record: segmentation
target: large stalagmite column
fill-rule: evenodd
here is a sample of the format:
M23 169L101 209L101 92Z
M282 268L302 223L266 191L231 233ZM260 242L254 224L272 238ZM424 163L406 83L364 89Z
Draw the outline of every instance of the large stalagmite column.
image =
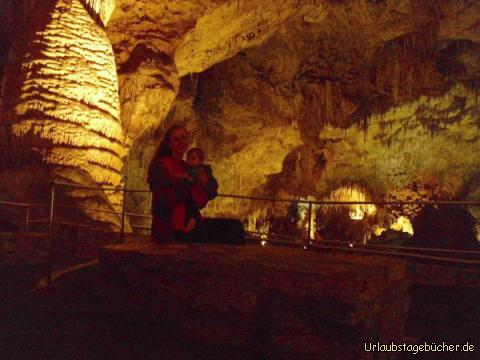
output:
M124 137L119 116L118 82L113 51L104 29L114 7L114 0L38 0L30 3L30 10L26 9L25 22L22 26L24 33L13 44L2 88L2 110L0 120L1 151L0 156L0 190L9 193L10 198L25 200L39 199L48 193L48 182L54 179L92 186L113 187L122 185L121 171L125 154ZM66 193L85 209L99 206L109 210L118 209L122 198L119 193L105 192L95 193L75 190ZM118 224L118 217L103 213L91 213L85 211L92 218ZM18 183L14 186L6 186L12 182L12 177Z

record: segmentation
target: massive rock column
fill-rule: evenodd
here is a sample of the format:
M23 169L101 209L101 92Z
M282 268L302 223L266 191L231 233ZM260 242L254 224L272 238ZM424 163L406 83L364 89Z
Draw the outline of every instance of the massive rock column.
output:
M23 33L15 41L11 49L2 86L2 111L0 119L1 128L0 177L4 196L18 200L41 200L48 192L48 181L55 179L91 186L116 187L122 184L121 172L125 153L124 137L119 115L118 83L113 51L104 29L114 7L114 0L43 0L30 3L30 10L26 9L25 22L22 26ZM89 207L100 207L106 210L118 210L121 200L120 193L104 191L98 192L71 190L66 193L77 202L91 218L118 224L118 217L107 213L87 213Z

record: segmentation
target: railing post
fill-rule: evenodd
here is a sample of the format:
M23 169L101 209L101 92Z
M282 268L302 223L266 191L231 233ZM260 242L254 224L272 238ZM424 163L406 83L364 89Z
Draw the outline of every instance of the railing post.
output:
M55 239L54 224L54 218L55 214L54 210L55 200L55 184L56 183L52 182L51 187L50 211L50 242L48 260L48 268L47 281L47 285L50 286L52 279L53 263Z
M30 206L27 206L26 209L26 219L25 230L28 234L29 230L29 226L30 210Z
M312 213L312 204L313 203L309 202L308 215L308 221L307 232L308 232L305 246L303 247L306 249L310 246L311 242L311 231Z
M122 192L123 196L122 197L123 199L122 204L122 208L121 227L121 243L124 243L125 241L125 226L126 208L126 191L123 187Z
M267 224L268 226L266 230L266 239L267 241L272 240L276 240L274 230L272 225L275 211L275 201L271 201L271 208L270 206L267 212Z

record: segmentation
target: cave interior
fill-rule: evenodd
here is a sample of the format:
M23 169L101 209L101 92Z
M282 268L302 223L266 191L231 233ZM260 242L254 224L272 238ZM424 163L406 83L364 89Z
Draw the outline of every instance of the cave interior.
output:
M191 133L191 145L202 148L224 195L240 195L246 198L218 197L203 210L206 217L239 219L248 233L263 245L272 238L303 247L316 241L360 245L429 248L478 254L480 245L480 0L149 0L0 0L0 227L3 233L18 232L16 241L2 240L2 262L21 260L36 265L22 275L13 275L16 290L41 273L45 275L47 246L39 234L48 233L53 181L55 185L56 222L64 225L55 231L64 251L58 255L58 269L96 258L101 245L149 237L151 198L146 180L148 165L162 136L171 125L181 124ZM450 309L451 291L427 288L412 289L412 308L421 323L432 321L421 315L422 296L434 296L442 291L444 303L437 305L443 320ZM478 282L474 292L465 294L464 316L480 298ZM433 327L423 327L422 332L435 331ZM174 357L181 351L172 345ZM471 326L480 330L478 319ZM292 200L279 203L269 199ZM470 337L473 329L463 331Z

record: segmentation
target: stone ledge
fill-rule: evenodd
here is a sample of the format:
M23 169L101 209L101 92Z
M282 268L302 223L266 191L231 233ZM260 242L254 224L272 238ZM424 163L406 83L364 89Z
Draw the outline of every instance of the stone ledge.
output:
M387 342L401 339L408 309L408 287L404 262L384 257L326 253L279 247L273 247L187 244L164 245L148 244L124 244L107 246L101 250L101 264L104 272L123 278L131 292L135 293L137 309L161 321L172 323L188 336L197 339L236 346L254 347L288 357L293 355L303 357L334 356L334 358L368 358L368 353L363 353L363 343L368 340Z

